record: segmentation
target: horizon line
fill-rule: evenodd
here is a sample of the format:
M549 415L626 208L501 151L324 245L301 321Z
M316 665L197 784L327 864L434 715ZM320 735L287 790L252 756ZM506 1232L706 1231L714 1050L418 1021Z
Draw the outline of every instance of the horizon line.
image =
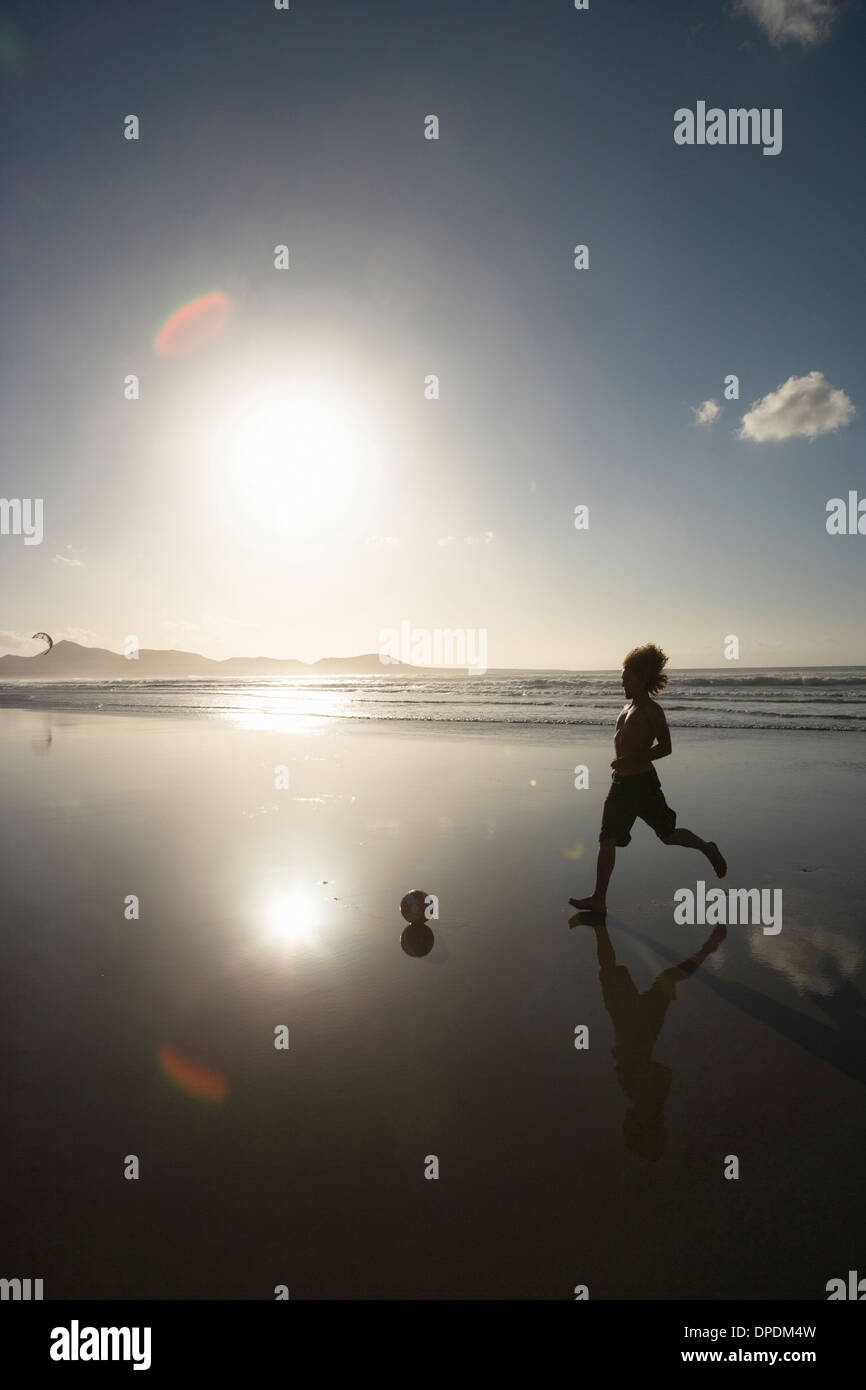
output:
M232 661L260 661L293 663L311 668L329 661L353 661L376 655L370 651L347 656L324 656L309 662L296 657L268 656L260 654L249 656L210 657L198 652L175 648L154 648L140 647L140 654L170 654L194 657L200 660L221 664ZM533 666L489 667L483 674L525 672L583 674L619 673L621 665L607 667L539 667ZM47 651L31 654L8 652L0 653L0 662L7 657L29 661L39 661L59 646L75 647L83 651L98 651L124 659L124 654L107 647L92 646L61 637ZM737 662L740 671L786 671L805 670L866 669L866 663L834 663L819 665L804 663L762 666L742 666ZM401 669L447 674L463 672L464 668L455 666L425 666L395 661L383 663L383 675L389 666ZM722 666L691 666L669 667L668 675L678 671L724 671L732 669L730 665Z

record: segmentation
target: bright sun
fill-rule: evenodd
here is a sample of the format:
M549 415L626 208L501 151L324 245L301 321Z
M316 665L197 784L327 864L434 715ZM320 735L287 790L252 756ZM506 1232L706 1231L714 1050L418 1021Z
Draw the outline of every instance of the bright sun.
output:
M312 538L328 529L349 511L357 492L368 484L370 463L369 428L361 414L346 401L322 389L306 386L257 396L234 413L220 442L225 462L224 477L232 510L255 527L299 539Z

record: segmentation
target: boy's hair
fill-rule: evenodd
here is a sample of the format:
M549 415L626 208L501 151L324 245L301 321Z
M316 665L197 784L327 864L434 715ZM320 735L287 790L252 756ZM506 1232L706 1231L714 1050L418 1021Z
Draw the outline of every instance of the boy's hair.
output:
M654 644L649 643L632 649L623 660L623 667L632 671L645 685L648 693L655 694L666 687L668 678L663 669L668 661L668 657L661 648Z

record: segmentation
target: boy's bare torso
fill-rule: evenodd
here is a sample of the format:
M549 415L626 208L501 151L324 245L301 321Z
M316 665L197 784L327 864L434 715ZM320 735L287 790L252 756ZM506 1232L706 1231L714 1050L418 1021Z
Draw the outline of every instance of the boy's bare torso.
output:
M653 765L649 757L649 753L655 740L655 731L652 723L649 709L630 700L618 716L615 732L615 753L617 758L624 758L629 760L628 772L619 772L617 776L632 776L651 770Z

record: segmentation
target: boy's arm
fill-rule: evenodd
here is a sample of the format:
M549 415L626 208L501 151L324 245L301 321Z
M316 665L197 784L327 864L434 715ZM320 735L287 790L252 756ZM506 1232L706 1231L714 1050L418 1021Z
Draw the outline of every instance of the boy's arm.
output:
M648 755L650 760L656 760L670 755L672 750L670 733L664 712L661 706L651 700L649 708L649 717L651 726L657 746L652 747Z

